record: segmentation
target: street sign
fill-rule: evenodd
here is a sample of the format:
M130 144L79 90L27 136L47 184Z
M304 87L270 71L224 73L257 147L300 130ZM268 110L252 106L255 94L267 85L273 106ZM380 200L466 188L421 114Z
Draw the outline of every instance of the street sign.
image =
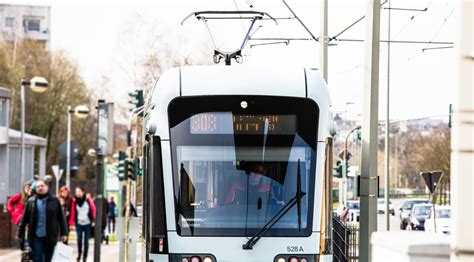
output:
M114 114L113 107L113 103L100 102L98 106L98 147L97 154L100 155L113 154L113 130L114 120L113 116Z
M341 151L338 156L339 156L340 159L344 161L344 151ZM348 150L347 152L347 156L346 160L349 161L351 159L352 155Z
M60 180L61 177L64 170L59 168L59 165L54 165L51 167L53 171L53 173L57 181Z
M356 176L359 169L359 167L357 166L350 166L349 168L348 166L348 171L347 176L350 177L354 177Z
M63 169L59 169L61 168L57 165L53 165L52 167L53 173L56 179L55 183L56 185L56 194L60 193L59 192L59 181L62 175L63 171Z
M70 155L71 159L77 158L77 157L79 153L79 149L78 145L75 142L71 141ZM67 141L64 141L60 144L59 149L60 158L66 159L67 155Z
M77 159L71 159L70 165L70 169L72 173L76 172L79 168L79 160ZM66 159L62 159L59 161L59 165L60 169L65 170L66 170L66 164L67 166Z
M434 193L439 182L440 181L443 174L443 172L441 171L433 171L431 172L424 172L420 173L424 180L427 186L430 191L430 193Z

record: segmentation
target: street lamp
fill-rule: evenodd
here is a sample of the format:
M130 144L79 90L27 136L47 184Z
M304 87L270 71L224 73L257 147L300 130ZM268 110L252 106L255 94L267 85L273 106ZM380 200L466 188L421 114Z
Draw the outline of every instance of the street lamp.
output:
M21 99L21 137L20 160L20 185L24 184L25 176L25 155L24 151L25 143L24 137L25 129L25 86L29 86L32 91L38 93L42 93L46 91L48 86L48 81L43 77L36 76L29 80L21 79L20 84L21 88L21 95L20 93Z
M72 114L74 113L77 118L82 119L86 118L89 114L89 109L84 105L79 105L73 110L71 106L67 107L68 116L67 123L67 134L66 163L66 185L69 189L70 188L70 184L71 154L71 115Z

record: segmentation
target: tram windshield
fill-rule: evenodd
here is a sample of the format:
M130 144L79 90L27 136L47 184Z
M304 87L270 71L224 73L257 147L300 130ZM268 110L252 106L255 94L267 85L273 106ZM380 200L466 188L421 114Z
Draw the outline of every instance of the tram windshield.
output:
M269 107L258 97L253 98L254 108L244 109L240 104L242 99L235 97L196 97L175 99L170 105L169 109L175 201L177 232L183 236L250 236L259 230L296 195L298 188L298 175L301 179L301 190L306 193L300 202L300 212L296 206L292 208L267 232L265 236L307 236L311 234L315 177L318 109L315 103L307 99L286 98L280 102L289 104L285 112L281 104L275 103L278 109ZM208 109L202 108L196 112L191 107L197 103L207 105L214 105ZM230 106L234 100L239 106ZM200 99L205 101L194 101Z

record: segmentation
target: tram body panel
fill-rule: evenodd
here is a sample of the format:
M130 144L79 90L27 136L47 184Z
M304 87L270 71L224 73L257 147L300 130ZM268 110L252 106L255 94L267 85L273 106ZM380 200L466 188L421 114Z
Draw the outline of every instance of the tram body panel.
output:
M148 121L146 122L153 123L156 127L156 134L160 136L162 140L169 140L169 129L167 113L167 108L170 101L176 97L180 97L180 67L171 69L161 76L153 90L153 94L150 98L149 104L151 107L149 111Z
M171 248L169 253L194 254L192 253L203 254L213 254L219 262L224 261L228 262L235 261L247 261L252 262L273 261L277 254L288 254L288 247L298 247L299 252L294 252L293 255L315 254L315 247L319 247L319 232L314 232L310 237L300 238L274 238L270 237L263 239L256 244L252 250L242 250L242 244L246 242L246 238L242 237L224 237L220 238L208 237L181 237L173 232L169 232L169 238L170 247L174 246L177 248Z
M330 112L329 108L331 103L326 83L322 77L320 71L316 69L305 69L308 88L308 97L316 101L321 109L327 109L325 110L320 110L319 123L319 127L318 142L325 142L326 137L330 137L329 130L330 116Z
M304 70L300 67L291 68L271 67L259 67L244 65L236 65L231 67L217 66L205 66L185 67L181 68L182 96L214 95L265 95L299 97L305 97L306 93L305 88ZM212 68L211 71L206 69Z
M324 187L323 182L325 169L324 171L324 163L325 143L318 142L317 149L316 171L315 184L314 186L315 190L314 200L313 223L313 232L316 231L320 232L321 230L322 203L322 197L321 193L323 192ZM315 249L319 251L318 247Z

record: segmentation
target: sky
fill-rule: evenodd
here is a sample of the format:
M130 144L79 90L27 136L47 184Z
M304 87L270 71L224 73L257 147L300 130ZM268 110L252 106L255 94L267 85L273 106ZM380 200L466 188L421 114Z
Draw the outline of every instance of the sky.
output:
M280 0L221 0L127 1L123 0L109 1L102 0L90 1L46 1L0 0L5 3L52 5L52 50L64 50L67 55L79 65L81 74L89 88L94 89L107 100L122 104L127 104L127 93L136 88L134 81L140 76L140 64L150 51L166 46L179 56L195 53L212 52L214 47L204 24L191 17L181 26L182 19L192 11L213 10L249 10L252 4L253 10L266 12L275 17L291 17L290 13ZM390 50L390 116L395 120L448 115L448 105L454 100L454 80L456 75L455 48L438 49L422 51L423 47L446 47L450 45L406 44L392 44ZM445 0L391 0L391 8L426 9L428 11L391 11L391 40L398 40L455 42L457 17L455 1ZM349 118L357 120L362 112L364 77L364 57L365 47L363 42L338 42L329 48L329 76L328 83L334 111L343 112ZM313 41L293 41L288 45L279 45L248 47L244 49L244 63L265 63L313 67L319 68L319 44ZM329 0L329 35L333 36L363 16L367 10L366 0ZM240 21L217 23L213 21L208 24L218 49L232 50L239 46L249 23ZM278 25L270 21L261 21L262 26L253 37L310 37L296 20L279 20ZM310 30L318 37L321 23L320 1L286 0ZM387 76L387 44L380 43L380 84L379 119L385 119ZM348 39L365 39L365 19L338 37ZM387 39L388 23L388 9L381 9L381 39ZM106 84L112 91L101 92Z

